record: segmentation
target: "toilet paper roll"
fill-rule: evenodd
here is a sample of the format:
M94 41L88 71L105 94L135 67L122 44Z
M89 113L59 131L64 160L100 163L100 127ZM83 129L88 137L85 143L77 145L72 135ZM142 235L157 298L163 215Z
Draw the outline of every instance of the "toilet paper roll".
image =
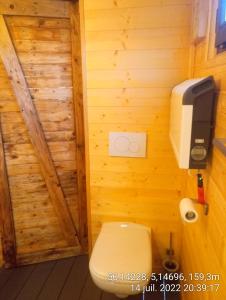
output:
M196 222L198 219L198 213L195 208L194 204L192 200L188 198L185 198L180 201L180 213L182 218L185 222L192 223Z

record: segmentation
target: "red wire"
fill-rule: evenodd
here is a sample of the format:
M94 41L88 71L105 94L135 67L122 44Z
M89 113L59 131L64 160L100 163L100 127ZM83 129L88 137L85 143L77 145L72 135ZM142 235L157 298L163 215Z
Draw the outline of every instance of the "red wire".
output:
M198 187L198 202L201 204L205 204L205 200L204 189L203 187Z
M197 177L197 185L198 199L198 203L203 204L207 203L206 202L205 199L204 188L203 183L203 179L202 174L199 174L198 172Z

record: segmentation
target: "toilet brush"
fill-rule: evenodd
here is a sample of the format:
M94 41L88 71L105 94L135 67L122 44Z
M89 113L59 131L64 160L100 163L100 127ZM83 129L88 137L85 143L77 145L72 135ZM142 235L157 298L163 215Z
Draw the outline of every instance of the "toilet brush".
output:
M170 240L169 247L166 251L167 256L166 259L164 259L162 264L164 269L168 272L172 273L178 271L179 267L179 263L174 259L173 239L173 235L171 231L170 233Z

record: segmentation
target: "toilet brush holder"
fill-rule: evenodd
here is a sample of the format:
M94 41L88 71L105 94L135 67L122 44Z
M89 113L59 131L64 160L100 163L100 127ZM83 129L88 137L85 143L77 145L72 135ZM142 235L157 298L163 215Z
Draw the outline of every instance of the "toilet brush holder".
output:
M206 202L203 203L198 200L199 199L193 199L195 198L191 199L193 198L190 199L196 204L200 204L199 205L203 206L204 215L207 216L209 212L209 204Z
M167 271L169 273L174 273L178 271L179 269L179 264L175 259L167 257L167 258L163 260L162 265L165 271Z
M172 244L173 236L172 232L170 232L170 246L166 251L167 257L163 260L162 265L165 270L169 273L174 273L178 271L179 269L179 264L174 258L174 252Z

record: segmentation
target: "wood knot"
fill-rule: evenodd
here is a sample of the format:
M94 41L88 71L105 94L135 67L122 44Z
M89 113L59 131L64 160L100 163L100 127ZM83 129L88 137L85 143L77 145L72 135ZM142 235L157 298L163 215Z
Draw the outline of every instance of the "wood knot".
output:
M39 26L41 26L45 24L45 20L44 19L40 19L38 23L39 23Z
M16 155L11 155L12 160L13 159L17 159L19 157Z
M11 3L9 7L11 8L9 9L14 9L14 5L12 4Z

